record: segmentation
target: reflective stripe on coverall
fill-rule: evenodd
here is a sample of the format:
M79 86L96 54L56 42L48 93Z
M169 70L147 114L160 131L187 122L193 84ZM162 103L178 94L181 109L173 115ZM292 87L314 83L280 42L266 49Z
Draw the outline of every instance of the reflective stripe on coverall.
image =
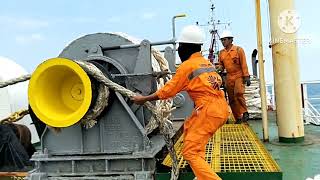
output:
M187 160L198 180L220 180L219 176L216 175L204 158L205 154L205 148L208 141L211 138L218 128L222 126L226 121L229 115L228 105L224 97L224 92L219 88L222 82L221 78L214 70L213 65L198 52L191 55L191 57L180 65L176 72L176 75L162 88L156 92L160 99L166 99L172 97L180 91L187 91L189 95L195 103L195 109L190 118L187 119L184 124L184 141L183 156L185 160Z
M236 119L241 118L242 118L242 113L247 112L247 108L245 100L244 95L245 88L243 82L243 77L248 76L249 76L248 68L247 66L245 54L242 48L237 46L233 45L229 51L225 49L221 50L219 56L219 64L223 66L226 70L227 72L227 76L226 85L229 101L233 114Z

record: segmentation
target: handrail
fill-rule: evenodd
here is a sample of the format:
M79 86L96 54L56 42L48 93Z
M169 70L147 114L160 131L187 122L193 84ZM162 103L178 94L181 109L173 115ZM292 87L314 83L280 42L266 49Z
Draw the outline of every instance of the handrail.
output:
M311 106L311 108L313 111L314 112L320 117L320 114L317 109L315 109L313 105L308 101L305 102L307 103L310 108Z
M303 109L304 113L303 114L306 125L311 123L316 125L320 125L320 114L319 110L315 108L314 104L309 101L316 100L320 100L320 95L312 96L308 96L308 84L320 84L320 80L316 80L312 81L304 81L300 83L305 86L302 87L307 89L304 90L306 94L305 95L303 98L304 103L305 105ZM274 100L275 96L275 94L273 90L269 93L272 99L273 100ZM274 85L271 83L267 83L269 84L266 84L267 90L268 88L269 87L274 88ZM273 102L272 100L272 105L276 110L276 105L274 101Z

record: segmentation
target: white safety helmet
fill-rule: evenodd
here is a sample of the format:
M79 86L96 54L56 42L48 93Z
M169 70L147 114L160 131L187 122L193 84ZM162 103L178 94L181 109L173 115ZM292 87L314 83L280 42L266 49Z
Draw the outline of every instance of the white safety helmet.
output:
M194 25L190 25L185 27L184 27L177 42L180 43L184 43L199 44L203 44L204 42L204 37L205 37L203 32L198 26Z
M232 31L226 30L224 30L221 35L220 38L220 39L225 38L233 38L233 36L231 32Z

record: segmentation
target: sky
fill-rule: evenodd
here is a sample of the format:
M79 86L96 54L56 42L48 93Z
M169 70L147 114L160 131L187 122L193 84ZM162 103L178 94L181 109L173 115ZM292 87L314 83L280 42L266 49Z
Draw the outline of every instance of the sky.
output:
M148 0L116 0L56 0L52 1L38 0L12 0L1 2L0 11L0 56L10 58L23 67L30 73L43 61L56 56L72 41L84 35L102 32L122 32L141 39L147 39L152 42L172 39L171 20L174 15L185 13L188 17L176 19L176 32L178 36L183 26L196 23L207 24L210 18L210 0L164 0L160 1ZM319 0L295 0L297 12L302 21L296 37L308 39L308 43L299 43L298 48L300 71L300 79L303 81L320 80L320 63L317 52L320 46L320 23L316 23L320 13L317 9L320 4ZM251 66L251 53L256 47L255 0L215 0L215 21L230 22L230 28L235 36L234 43L244 48L246 54L250 72L252 73ZM268 46L270 39L268 11L267 0L261 0L263 33L263 39L266 81L272 84L273 78L271 50ZM210 41L209 26L202 26L207 35L205 40ZM222 31L227 25L220 25L218 29Z

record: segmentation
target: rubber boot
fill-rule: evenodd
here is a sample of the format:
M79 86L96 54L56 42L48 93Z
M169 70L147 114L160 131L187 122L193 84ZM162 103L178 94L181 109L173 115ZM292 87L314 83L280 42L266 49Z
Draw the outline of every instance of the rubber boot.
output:
M235 124L241 124L242 122L242 118L238 118L238 120L237 118Z
M244 114L243 112L242 122L247 122L249 119L249 114L250 113L246 112Z

